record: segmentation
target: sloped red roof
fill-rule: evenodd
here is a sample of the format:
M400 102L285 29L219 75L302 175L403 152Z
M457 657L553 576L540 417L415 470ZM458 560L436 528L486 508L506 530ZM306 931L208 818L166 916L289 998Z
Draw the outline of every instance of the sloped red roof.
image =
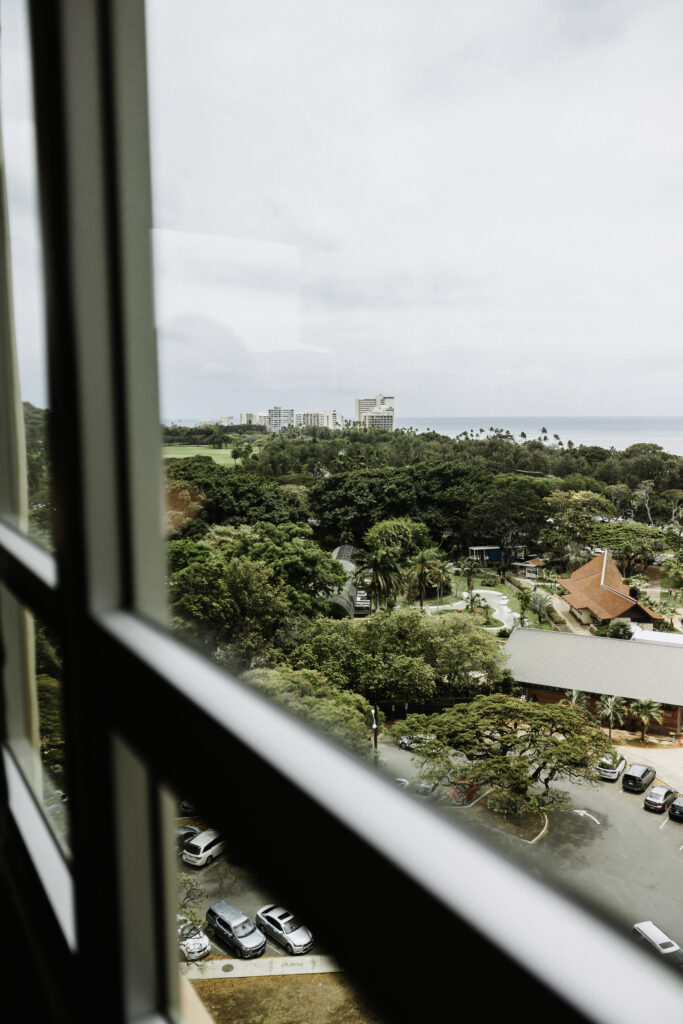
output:
M620 571L608 552L604 552L589 561L571 574L570 578L557 581L567 592L563 599L575 609L588 609L597 619L612 619L618 617L628 610L639 607L651 618L658 619L662 617L629 596L629 587L622 582Z

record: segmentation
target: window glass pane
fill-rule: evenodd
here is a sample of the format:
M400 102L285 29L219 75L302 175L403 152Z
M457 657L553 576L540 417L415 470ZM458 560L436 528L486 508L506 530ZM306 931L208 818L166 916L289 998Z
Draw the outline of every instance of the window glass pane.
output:
M49 455L47 439L48 392L42 242L39 208L35 126L28 28L27 5L21 0L3 0L0 4L0 100L2 107L2 145L4 150L5 182L8 209L14 329L20 393L23 406L28 488L28 529L31 536L47 547L51 547L51 519L52 505ZM11 315L6 309L2 316Z
M667 704L652 637L681 629L683 450L679 404L668 374L654 369L646 424L621 415L643 407L642 372L622 374L619 399L607 399L605 381L615 382L614 351L638 368L653 309L671 366L677 358L681 304L669 223L683 221L683 156L675 98L683 87L683 66L671 33L681 27L677 13L646 22L638 5L602 18L584 8L542 13L523 4L477 6L377 2L346 5L200 4L191 11L148 0L148 15L156 293L167 504L169 604L178 632L227 668L363 754L401 788L612 915L623 930L651 914L683 944L667 885L645 900L633 843L649 858L651 816L597 770L602 757L652 760L663 744L638 737L636 700ZM656 865L676 876L674 823L657 834ZM625 735L611 735L600 697L623 697ZM649 666L627 667L631 624L649 643ZM680 710L654 709L651 728L681 734ZM530 633L541 674L530 675L513 650ZM646 116L646 141L623 118L625 96ZM604 872L603 838L621 884L618 902ZM662 781L683 789L683 773L663 759ZM611 603L587 601L585 575ZM545 419L547 409L575 414Z
M31 786L63 851L69 854L69 812L66 767L67 746L65 740L63 708L62 661L59 640L54 632L17 601L6 588L0 589L0 607L6 656L4 676L5 716L8 742L27 780Z

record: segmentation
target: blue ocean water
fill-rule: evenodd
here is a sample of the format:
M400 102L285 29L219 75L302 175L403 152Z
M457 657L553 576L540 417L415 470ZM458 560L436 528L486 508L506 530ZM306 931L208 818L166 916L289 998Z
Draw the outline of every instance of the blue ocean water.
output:
M683 416L629 417L493 416L463 417L404 417L396 416L395 426L405 428L412 427L418 431L432 430L453 437L462 432L473 430L476 436L485 436L491 427L508 430L519 440L521 433L525 433L528 439L539 437L543 426L547 429L550 441L556 433L565 444L570 440L576 445L593 445L609 449L623 450L636 443L654 443L660 445L665 451L683 456Z

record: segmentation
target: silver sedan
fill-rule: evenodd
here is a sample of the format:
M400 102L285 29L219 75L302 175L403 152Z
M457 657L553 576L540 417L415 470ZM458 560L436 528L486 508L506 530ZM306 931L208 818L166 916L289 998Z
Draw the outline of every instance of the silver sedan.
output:
M256 915L256 925L279 944L284 947L290 955L298 955L306 953L313 945L313 936L309 929L302 925L293 914L281 906L270 904L259 909Z

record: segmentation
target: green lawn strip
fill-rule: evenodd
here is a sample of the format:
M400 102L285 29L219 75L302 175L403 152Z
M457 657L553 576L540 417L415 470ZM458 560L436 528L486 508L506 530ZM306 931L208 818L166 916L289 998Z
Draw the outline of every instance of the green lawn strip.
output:
M164 459L169 458L188 458L200 455L208 456L219 465L226 466L235 466L235 461L232 457L231 448L217 449L206 446L178 445L164 445L162 448L162 456Z

